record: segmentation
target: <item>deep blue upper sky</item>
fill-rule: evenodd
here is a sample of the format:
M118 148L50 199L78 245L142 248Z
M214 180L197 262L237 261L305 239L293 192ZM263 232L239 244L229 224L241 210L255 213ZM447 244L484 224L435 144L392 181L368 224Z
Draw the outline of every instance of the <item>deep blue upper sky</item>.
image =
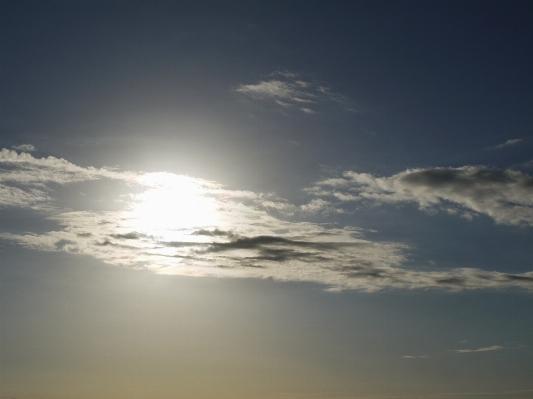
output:
M419 166L460 166L466 164L489 164L505 167L528 160L531 144L527 139L520 148L501 154L480 154L478 150L513 139L530 137L533 123L532 108L533 63L531 5L527 2L412 2L288 2L76 2L71 4L54 2L4 2L2 17L2 137L8 147L14 140L46 138L60 140L54 147L69 142L144 136L148 130L153 141L169 137L198 142L239 140L233 158L242 158L253 149L257 140L267 141L263 153L280 158L281 164L295 172L319 163L347 169L355 167L383 174ZM231 87L258 82L274 71L286 71L318 79L353 101L360 112L350 116L330 112L310 122L262 114L258 109L252 122L231 93ZM284 154L285 140L309 143L308 155ZM158 153L167 146L151 144L147 146ZM269 176L266 160L258 167ZM202 121L202 128L186 129ZM179 124L187 126L178 133ZM112 162L104 156L103 164Z

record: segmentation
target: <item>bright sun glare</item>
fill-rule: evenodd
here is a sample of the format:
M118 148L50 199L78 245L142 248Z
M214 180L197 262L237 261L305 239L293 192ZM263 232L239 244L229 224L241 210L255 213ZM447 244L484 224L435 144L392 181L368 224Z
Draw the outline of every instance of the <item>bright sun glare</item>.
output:
M216 225L218 220L215 199L206 195L208 191L201 181L185 176L176 175L171 173L164 172L160 173L151 173L141 176L138 181L149 189L135 196L132 208L128 213L134 229L145 234L157 236L168 239L175 235L188 230Z

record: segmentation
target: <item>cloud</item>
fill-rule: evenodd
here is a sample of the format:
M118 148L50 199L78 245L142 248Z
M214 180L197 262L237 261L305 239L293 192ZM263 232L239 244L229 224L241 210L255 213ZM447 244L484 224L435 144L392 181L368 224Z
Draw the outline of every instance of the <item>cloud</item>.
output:
M46 208L51 199L46 193L41 190L29 188L23 189L0 183L0 208L16 207L36 209L40 210Z
M504 349L504 347L497 345L495 345L490 347L486 347L475 349L466 349L452 350L448 350L451 351L459 353L470 353L479 352L496 351Z
M527 346L522 344L521 342L506 342L502 345L504 345L506 349L513 349L522 348L526 348Z
M37 149L34 145L30 144L22 144L17 146L13 145L12 147L13 149L21 151L28 152L36 151Z
M330 88L320 85L313 80L304 80L296 74L287 72L275 72L270 75L268 80L264 80L254 84L242 84L233 90L249 99L257 101L266 101L275 104L283 109L295 108L304 113L310 115L316 113L316 108L326 103L335 103L350 111L353 111L353 106L348 98L332 91Z
M376 177L370 174L347 171L339 178L333 178L320 181L305 191L318 197L328 197L342 207L346 203L357 201L373 204L411 202L418 204L421 209L428 211L439 209L470 219L475 215L484 214L501 224L533 226L533 177L518 171L500 169L482 166L465 166L458 168L444 168L410 169L389 177Z
M402 356L402 358L413 359L419 358L424 359L429 359L430 357L425 355L419 356L414 356L404 355L406 356Z
M504 143L491 147L486 148L492 150L496 149L500 149L515 145L523 141L521 140L523 139L512 139L508 140Z
M71 183L102 179L103 178L118 179L131 182L135 182L135 173L120 173L104 168L97 168L91 167L85 168L78 166L63 159L50 156L46 158L35 158L30 154L22 152L20 154L15 151L3 148L0 152L0 207L20 207L41 210L50 208L50 184L66 185Z
M365 238L363 230L354 227L334 228L307 222L293 222L274 216L287 212L322 211L332 205L325 200L316 200L303 207L298 207L270 193L265 194L242 190L230 190L215 182L167 173L143 173L80 167L65 160L52 157L37 159L29 155L2 150L0 174L1 206L41 210L46 218L56 223L58 227L44 233L29 232L22 234L11 233L2 225L0 238L26 248L43 251L58 251L91 256L113 265L152 270L157 273L238 278L271 278L281 281L300 281L317 283L334 292L350 289L373 292L388 288L405 289L444 289L454 291L469 289L500 289L512 287L533 290L533 273L509 274L469 268L435 271L413 270L406 268L408 246L398 242L377 242ZM61 208L57 200L58 191L50 189L55 184L81 184L85 181L108 178L122 180L131 191L122 197L121 210L72 210ZM349 190L355 179L361 179L373 187L380 187L370 175L360 176L351 174L318 186L322 189L340 188ZM116 198L108 197L108 204L116 204ZM93 195L90 189L85 191L88 199ZM359 195L348 190L346 195Z
M330 202L326 201L322 199L318 198L319 199L315 199L311 200L308 204L301 205L300 208L303 212L306 212L315 214L317 213L326 211L331 209Z
M3 148L0 153L0 167L3 169L0 175L0 183L10 182L24 184L31 184L52 183L65 184L80 181L93 180L103 178L108 178L126 180L134 179L135 174L129 173L118 173L106 168L98 168L90 167L86 168L78 166L63 159L50 156L46 158L36 158L29 154L24 152L18 153L14 151Z

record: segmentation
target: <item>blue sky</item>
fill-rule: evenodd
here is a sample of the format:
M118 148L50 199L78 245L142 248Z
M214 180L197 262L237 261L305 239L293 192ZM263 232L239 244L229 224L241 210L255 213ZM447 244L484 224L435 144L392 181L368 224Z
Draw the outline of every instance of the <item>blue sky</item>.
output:
M532 8L528 2L296 2L7 2L1 5L0 209L2 398L254 398L259 399L531 397L533 276L533 87Z

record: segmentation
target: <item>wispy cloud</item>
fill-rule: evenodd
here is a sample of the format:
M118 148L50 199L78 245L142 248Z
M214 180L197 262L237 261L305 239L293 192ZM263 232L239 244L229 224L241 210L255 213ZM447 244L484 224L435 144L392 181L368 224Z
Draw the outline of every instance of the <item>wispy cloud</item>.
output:
M322 104L329 103L335 103L350 111L354 110L350 100L346 97L334 92L329 88L322 85L313 80L305 80L296 74L287 72L274 72L266 79L254 84L240 84L234 91L250 99L258 101L266 101L275 104L282 109L289 109L294 108L308 115L315 114Z
M19 145L13 145L12 147L13 149L21 151L28 152L36 151L37 149L34 145L30 144L23 144Z
M496 351L504 349L504 347L498 345L494 345L494 346L475 349L468 349L448 350L450 351L460 353L470 353L481 352Z
M506 342L502 345L494 345L489 347L485 347L474 349L468 349L448 350L448 351L460 353L467 353L486 352L503 350L527 348L528 347L519 342ZM464 340L461 344L465 342Z
M428 359L431 357L424 355L420 356L416 356L404 355L406 356L402 356L402 358L411 359L415 359L419 358L424 359Z
M517 164L511 166L510 169L516 169L520 170L520 169L524 170L529 170L533 169L533 159Z
M508 147L513 146L523 141L521 140L523 139L511 139L509 140L508 140L504 143L491 147L486 148L492 150L500 149Z
M377 177L369 174L350 171L344 172L341 177L322 180L306 191L320 198L328 198L342 207L351 202L364 202L374 204L408 202L417 203L422 210L440 209L469 219L478 214L483 214L492 218L498 223L513 225L533 225L533 177L515 170L503 170L482 166L466 166L458 168L443 168L411 169L389 177Z
M12 207L40 209L47 218L56 222L59 228L42 234L33 233L15 234L3 226L0 238L24 247L45 251L60 251L91 256L113 265L149 269L159 273L187 275L244 278L272 278L282 281L303 281L324 284L331 292L351 289L372 292L387 288L407 289L438 288L453 290L516 287L533 290L533 273L509 274L468 268L437 271L410 270L406 266L408 246L398 242L377 242L365 238L363 230L355 228L329 228L315 223L286 221L271 214L306 211L272 194L264 194L243 190L230 190L215 182L167 173L138 173L79 166L54 157L39 159L4 149L1 153L0 176L3 212ZM71 210L60 207L56 197L59 193L51 189L52 185L80 184L101 179L119 179L130 192L121 197L122 209L117 211L86 209ZM331 205L325 200L314 200L307 205L310 210L327 208ZM334 185L345 186L342 178ZM93 194L87 186L87 198ZM118 198L109 197L109 205ZM318 187L332 187L325 184Z

